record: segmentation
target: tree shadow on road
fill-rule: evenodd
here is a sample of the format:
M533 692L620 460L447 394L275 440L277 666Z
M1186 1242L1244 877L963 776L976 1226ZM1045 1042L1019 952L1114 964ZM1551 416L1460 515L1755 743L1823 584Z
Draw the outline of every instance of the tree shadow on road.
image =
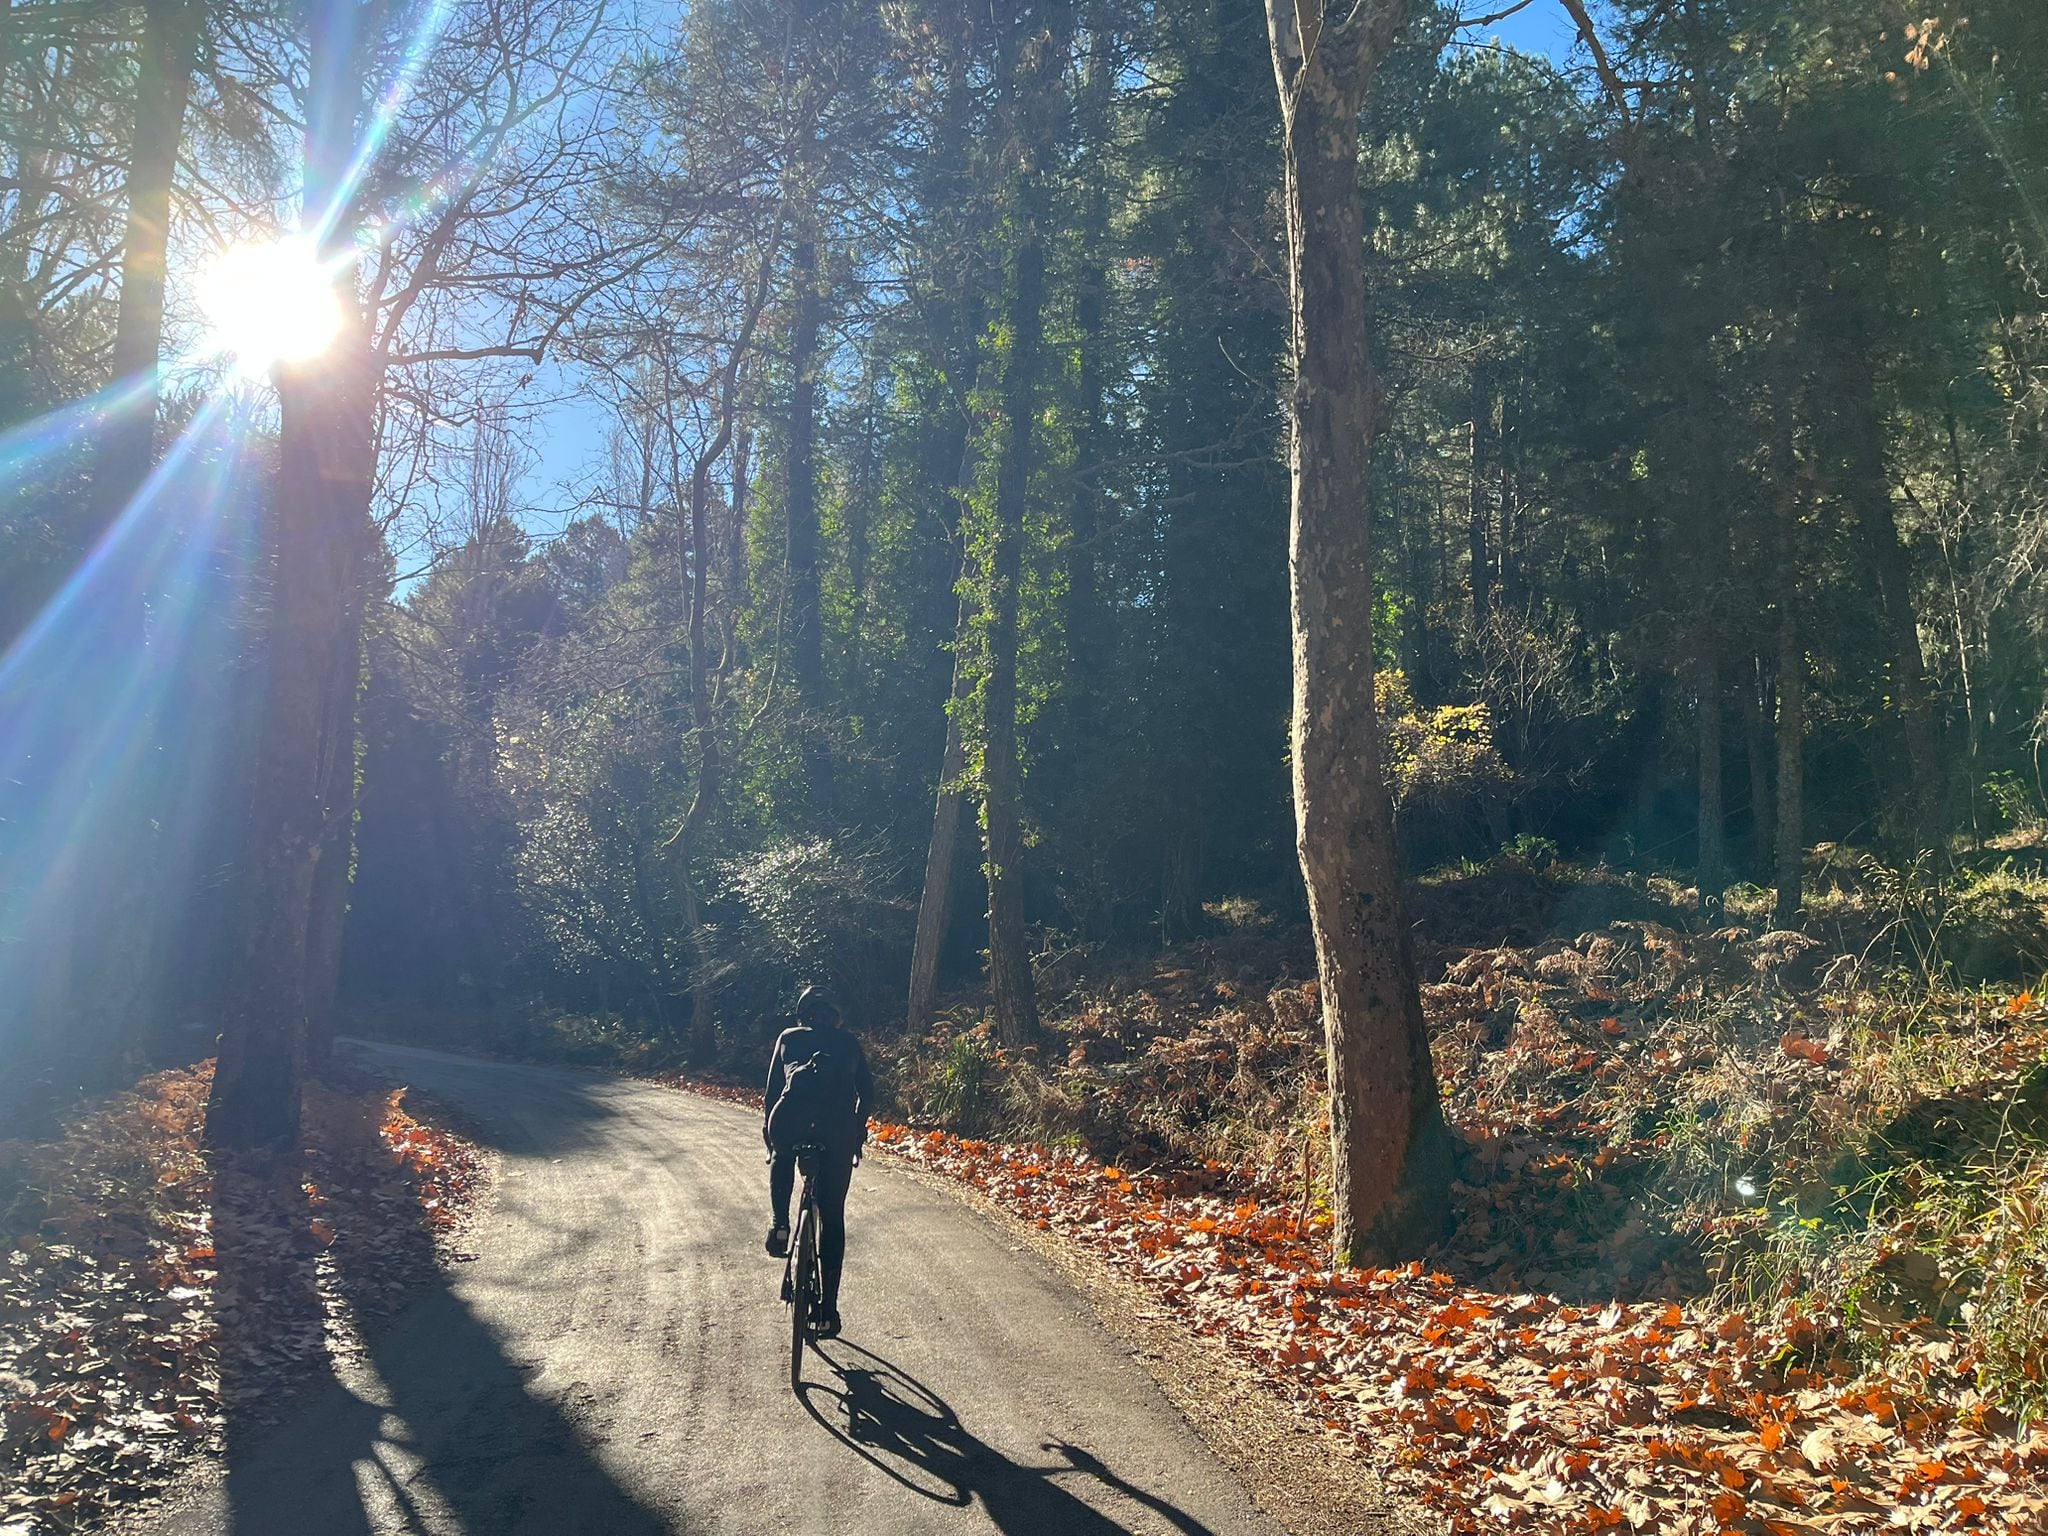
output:
M354 1536L398 1532L434 1536L563 1536L580 1531L615 1536L666 1536L679 1528L627 1490L593 1454L589 1391L576 1383L550 1394L534 1390L531 1363L509 1356L502 1340L451 1285L416 1189L379 1139L375 1113L323 1123L313 1182L330 1176L336 1186L315 1214L298 1187L299 1168L269 1170L263 1198L217 1202L215 1246L219 1274L226 1475L225 1510L200 1508L162 1523L161 1530L238 1536ZM338 1369L320 1342L339 1296L356 1319L364 1342L356 1365ZM343 1199L338 1164L382 1171L376 1184ZM283 1401L276 1387L281 1373L297 1376Z
M1066 1487L1067 1479L1110 1495L1109 1505L1123 1500L1149 1510L1186 1536L1213 1536L1208 1527L1163 1498L1131 1484L1082 1447L1050 1440L1039 1447L1059 1459L1043 1467L1016 1462L969 1432L942 1397L891 1362L844 1339L819 1344L816 1352L832 1371L835 1383L805 1382L799 1392L808 1414L842 1445L897 1482L937 1502L963 1508L978 1500L995 1528L1011 1536L1058 1532L1065 1536L1120 1536L1134 1529ZM823 1399L836 1406L836 1415L820 1405Z

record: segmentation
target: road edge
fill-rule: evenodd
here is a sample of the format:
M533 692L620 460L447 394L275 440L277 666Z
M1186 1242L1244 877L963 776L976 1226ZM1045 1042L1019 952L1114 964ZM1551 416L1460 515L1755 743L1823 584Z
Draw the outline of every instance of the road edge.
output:
M1016 1216L978 1190L881 1149L879 1159L887 1168L966 1208L1013 1241L1032 1250L1088 1307L1099 1323L1147 1373L1169 1402L1246 1490L1258 1508L1296 1536L1433 1536L1443 1530L1420 1511L1396 1501L1352 1442L1309 1425L1218 1341L1179 1326L1140 1285L1091 1260L1057 1235Z

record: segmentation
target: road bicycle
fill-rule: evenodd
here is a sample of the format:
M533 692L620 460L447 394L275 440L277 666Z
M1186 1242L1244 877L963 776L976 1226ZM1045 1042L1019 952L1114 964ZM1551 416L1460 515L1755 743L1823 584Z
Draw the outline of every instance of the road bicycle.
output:
M817 1165L823 1149L808 1144L795 1150L800 1179L796 1219L788 1251L781 1293L791 1310L789 1377L792 1391L800 1390L803 1352L823 1297L822 1276L817 1245L820 1217L815 1190Z

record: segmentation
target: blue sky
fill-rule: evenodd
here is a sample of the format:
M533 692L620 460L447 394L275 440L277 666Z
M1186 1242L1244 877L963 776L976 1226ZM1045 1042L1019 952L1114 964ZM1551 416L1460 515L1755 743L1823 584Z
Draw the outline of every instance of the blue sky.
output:
M1558 0L1536 0L1525 9L1479 34L1497 36L1505 43L1523 51L1561 58L1570 51L1576 36L1574 23ZM1490 9L1505 9L1510 0L1502 0ZM1477 8L1485 15L1486 0L1477 0Z
M529 530L542 539L561 530L602 463L608 418L591 393L572 394L540 412L534 426L535 462L522 483ZM1492 38L1519 50L1561 58L1570 52L1576 37L1574 24L1558 0L1536 0L1527 8L1481 32L1466 34L1472 42ZM548 366L536 381L536 392L561 392L564 382L563 371ZM1468 0L1467 10L1503 9L1510 0Z

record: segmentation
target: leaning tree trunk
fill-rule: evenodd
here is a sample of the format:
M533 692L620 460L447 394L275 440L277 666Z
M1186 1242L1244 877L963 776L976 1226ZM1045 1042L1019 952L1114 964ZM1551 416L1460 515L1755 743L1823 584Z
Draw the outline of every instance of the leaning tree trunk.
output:
M1367 354L1363 206L1358 167L1358 115L1375 70L1403 21L1402 0L1368 0L1334 15L1282 0L1268 0L1267 11L1283 118L1293 331L1291 577L1293 645L1293 778L1298 844L1318 956L1330 1078L1335 1249L1352 1263L1414 1252L1442 1229L1451 1164L1402 904L1376 711L1370 617L1375 609L1367 505L1368 461L1379 408Z
M965 795L962 781L967 765L963 726L973 680L970 650L976 608L971 598L972 548L963 516L956 517L956 535L961 545L958 616L956 621L953 668L945 740L911 960L906 1022L913 1035L928 1028L936 1012L938 967L952 913L954 884ZM956 506L964 509L972 489L975 467L973 433L963 417Z

